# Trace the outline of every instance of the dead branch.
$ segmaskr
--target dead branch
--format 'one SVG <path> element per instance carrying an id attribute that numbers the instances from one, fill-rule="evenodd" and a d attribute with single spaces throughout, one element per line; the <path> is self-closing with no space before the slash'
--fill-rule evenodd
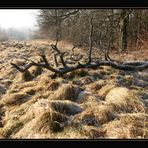
<path id="1" fill-rule="evenodd" d="M 64 68 L 65 67 L 67 66 L 64 60 L 64 56 L 65 52 L 61 52 L 57 47 L 57 43 L 56 41 L 56 45 L 51 44 L 52 49 L 55 51 L 56 51 L 60 58 L 61 62 Z"/>
<path id="2" fill-rule="evenodd" d="M 93 64 L 91 63 L 82 64 L 78 61 L 76 65 L 74 66 L 65 66 L 62 68 L 56 69 L 52 67 L 51 66 L 48 62 L 45 56 L 46 55 L 41 55 L 42 58 L 44 63 L 40 63 L 32 62 L 28 64 L 23 67 L 17 66 L 16 64 L 12 63 L 10 64 L 19 71 L 23 73 L 23 72 L 27 71 L 30 67 L 35 66 L 36 66 L 47 69 L 51 71 L 57 75 L 57 76 L 61 76 L 67 73 L 80 69 L 85 68 L 89 68 L 91 69 L 96 68 L 100 66 L 111 66 L 113 68 L 123 70 L 140 71 L 148 68 L 148 64 L 147 60 L 146 62 L 133 62 L 121 63 L 121 64 L 110 61 L 105 61 L 107 60 L 101 61 L 97 61 L 94 63 Z"/>
<path id="3" fill-rule="evenodd" d="M 76 47 L 74 45 L 71 50 L 72 50 L 72 55 L 73 57 L 75 53 L 74 50 Z"/>
<path id="4" fill-rule="evenodd" d="M 74 10 L 73 12 L 66 13 L 68 14 L 59 15 L 58 18 L 66 19 L 66 18 L 70 17 L 70 16 L 75 14 L 79 12 L 81 10 L 76 9 L 78 10 Z"/>
<path id="5" fill-rule="evenodd" d="M 54 61 L 56 65 L 57 68 L 59 65 L 57 59 L 57 54 L 54 54 Z"/>

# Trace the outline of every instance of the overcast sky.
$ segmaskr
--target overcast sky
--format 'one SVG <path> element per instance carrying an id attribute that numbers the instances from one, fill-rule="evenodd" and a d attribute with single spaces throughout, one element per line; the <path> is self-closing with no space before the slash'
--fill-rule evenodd
<path id="1" fill-rule="evenodd" d="M 18 28 L 23 28 L 21 27 L 29 28 L 30 28 L 30 29 L 35 27 L 36 21 L 36 17 L 35 15 L 38 11 L 38 9 L 0 9 L 0 27 L 5 28 L 5 29 L 13 27 Z"/>

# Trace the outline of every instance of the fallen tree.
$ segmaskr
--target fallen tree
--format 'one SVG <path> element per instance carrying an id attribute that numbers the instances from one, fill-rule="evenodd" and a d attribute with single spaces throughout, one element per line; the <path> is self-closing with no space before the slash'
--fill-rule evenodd
<path id="1" fill-rule="evenodd" d="M 91 55 L 90 57 L 91 52 L 90 51 L 88 62 L 87 62 L 84 64 L 83 64 L 78 61 L 77 61 L 75 65 L 73 66 L 68 65 L 66 61 L 64 60 L 64 56 L 66 52 L 61 52 L 57 47 L 57 45 L 53 45 L 53 43 L 51 46 L 52 48 L 57 54 L 60 58 L 61 64 L 62 64 L 62 68 L 58 66 L 60 64 L 57 64 L 57 56 L 55 56 L 55 60 L 56 68 L 53 67 L 48 61 L 45 55 L 40 55 L 42 59 L 43 62 L 35 63 L 37 62 L 31 61 L 29 59 L 30 63 L 22 67 L 19 66 L 13 63 L 10 64 L 20 72 L 23 73 L 29 69 L 30 67 L 35 66 L 47 69 L 51 71 L 57 76 L 62 76 L 67 73 L 80 69 L 85 68 L 89 68 L 91 69 L 96 68 L 100 66 L 110 66 L 116 69 L 125 70 L 125 71 L 129 70 L 134 71 L 141 71 L 148 68 L 148 62 L 146 61 L 130 62 L 120 63 L 111 59 L 108 54 L 108 49 L 105 53 L 105 60 L 99 61 L 99 60 L 95 62 L 91 62 Z M 93 48 L 89 49 L 92 50 L 92 49 Z"/>
<path id="2" fill-rule="evenodd" d="M 89 46 L 88 59 L 86 63 L 80 63 L 80 60 L 82 57 L 80 59 L 76 58 L 75 59 L 75 60 L 72 59 L 72 55 L 70 56 L 72 61 L 76 64 L 72 65 L 71 65 L 66 61 L 65 61 L 64 57 L 66 54 L 70 54 L 67 52 L 61 52 L 57 46 L 58 44 L 58 40 L 56 40 L 56 43 L 50 45 L 52 50 L 54 51 L 54 61 L 56 66 L 55 66 L 56 68 L 49 63 L 46 57 L 46 55 L 40 55 L 42 59 L 42 62 L 38 62 L 38 63 L 31 60 L 25 59 L 28 61 L 30 61 L 30 63 L 22 67 L 21 67 L 16 64 L 12 63 L 10 64 L 20 72 L 23 73 L 33 66 L 37 66 L 38 67 L 47 69 L 54 73 L 54 77 L 58 76 L 62 76 L 67 73 L 80 69 L 85 68 L 89 68 L 91 69 L 96 68 L 100 66 L 110 66 L 113 68 L 128 71 L 126 70 L 137 71 L 141 71 L 148 68 L 148 61 L 144 61 L 126 62 L 121 62 L 113 60 L 109 57 L 110 41 L 109 39 L 107 48 L 103 51 L 104 56 L 104 60 L 96 60 L 95 63 L 92 59 L 93 45 L 92 35 L 93 37 L 93 25 L 92 18 L 90 18 L 90 25 L 89 42 Z M 60 63 L 58 63 L 57 57 L 61 58 L 60 59 Z M 73 55 L 74 57 L 74 50 L 75 46 L 72 50 Z M 62 64 L 62 68 L 61 66 Z"/>

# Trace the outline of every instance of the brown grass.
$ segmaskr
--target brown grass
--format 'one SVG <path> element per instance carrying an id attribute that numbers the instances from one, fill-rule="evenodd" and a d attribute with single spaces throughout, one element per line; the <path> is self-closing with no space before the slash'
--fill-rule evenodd
<path id="1" fill-rule="evenodd" d="M 88 139 L 88 135 L 87 137 L 83 132 L 81 128 L 68 126 L 69 127 L 65 127 L 63 131 L 58 133 L 53 134 L 52 133 L 50 138 L 57 139 Z"/>
<path id="2" fill-rule="evenodd" d="M 20 90 L 28 87 L 33 87 L 37 85 L 35 81 L 30 81 L 28 82 L 24 82 L 20 84 L 21 83 L 14 83 L 11 87 L 11 89 L 16 89 Z"/>
<path id="3" fill-rule="evenodd" d="M 113 107 L 121 111 L 122 112 L 145 112 L 146 110 L 144 103 L 141 101 L 140 101 L 138 97 L 128 89 L 123 87 L 119 87 L 112 89 L 107 95 L 105 99 L 107 102 L 112 103 L 112 107 Z"/>
<path id="4" fill-rule="evenodd" d="M 108 94 L 110 90 L 116 87 L 114 84 L 108 84 L 104 86 L 99 90 L 98 95 L 102 97 L 104 97 Z"/>
<path id="5" fill-rule="evenodd" d="M 34 68 L 33 66 L 30 70 L 29 68 L 29 72 L 32 73 L 30 74 L 34 76 L 32 77 L 35 77 L 43 73 L 41 72 L 43 71 L 41 67 L 34 66 Z"/>
<path id="6" fill-rule="evenodd" d="M 33 119 L 29 122 L 26 124 L 25 125 L 19 132 L 14 135 L 14 137 L 19 138 L 34 137 L 34 135 L 39 135 L 36 137 L 41 138 L 39 137 L 46 138 L 46 137 L 50 138 L 50 134 L 55 132 L 59 132 L 63 130 L 64 128 L 64 123 L 68 120 L 67 116 L 64 115 L 54 111 L 50 109 L 49 110 L 41 114 L 38 114 L 38 117 L 37 117 Z"/>
<path id="7" fill-rule="evenodd" d="M 108 106 L 100 105 L 102 104 L 95 106 L 94 105 L 92 109 L 92 107 L 88 107 L 86 110 L 79 114 L 75 116 L 74 122 L 85 125 L 98 126 L 99 126 L 112 120 L 116 117 L 113 112 L 111 112 L 109 107 Z"/>
<path id="8" fill-rule="evenodd" d="M 27 58 L 35 61 L 39 61 L 39 56 L 35 56 L 39 53 L 44 53 L 47 55 L 47 59 L 53 64 L 53 59 L 49 50 L 49 43 L 53 42 L 49 40 L 50 41 L 29 41 L 27 47 L 24 43 L 23 48 L 14 48 L 13 45 L 5 49 L 0 45 L 2 50 L 0 55 L 2 66 L 0 69 L 1 92 L 0 105 L 0 121 L 2 125 L 0 128 L 0 138 L 28 138 L 32 139 L 36 138 L 41 139 L 50 138 L 63 139 L 63 138 L 70 139 L 86 139 L 125 138 L 148 138 L 148 132 L 147 99 L 143 100 L 140 99 L 145 92 L 146 95 L 146 88 L 134 85 L 135 80 L 136 76 L 140 75 L 146 80 L 147 71 L 131 73 L 116 70 L 107 66 L 101 66 L 100 68 L 88 69 L 81 69 L 67 74 L 62 77 L 54 79 L 50 77 L 53 73 L 45 69 L 43 70 L 38 67 L 31 67 L 26 73 L 22 74 L 15 69 L 11 68 L 10 61 L 22 66 L 27 62 L 21 59 L 16 59 L 16 57 L 21 57 L 24 52 Z M 129 52 L 130 56 L 125 53 L 117 53 L 113 50 L 110 55 L 116 60 L 118 56 L 121 60 L 126 61 L 133 58 L 135 54 L 139 56 L 139 50 L 135 51 Z M 72 45 L 70 45 L 66 42 L 60 42 L 59 48 L 65 51 L 71 51 Z M 80 48 L 75 50 L 77 55 L 83 54 L 85 58 L 81 63 L 86 62 L 86 52 Z M 141 60 L 147 55 L 142 49 Z M 121 84 L 118 83 L 119 75 L 122 77 Z M 129 89 L 121 87 L 125 84 L 124 86 L 130 86 Z M 65 56 L 65 60 L 68 60 L 69 56 Z M 18 42 L 14 45 L 18 47 Z"/>
<path id="9" fill-rule="evenodd" d="M 104 125 L 103 128 L 105 131 L 106 129 L 106 138 L 125 139 L 135 138 L 139 138 L 143 139 L 144 138 L 148 138 L 148 115 L 143 113 L 134 113 L 132 114 L 124 114 L 120 115 L 117 119 Z"/>
<path id="10" fill-rule="evenodd" d="M 99 89 L 100 90 L 105 84 L 105 81 L 103 80 L 99 80 L 97 81 L 85 86 L 86 87 L 86 91 L 87 89 L 88 91 L 93 93 L 97 93 Z"/>
<path id="11" fill-rule="evenodd" d="M 96 100 L 96 99 L 90 92 L 83 90 L 85 91 L 81 91 L 78 96 L 77 102 L 82 104 L 83 103 L 89 101 Z"/>
<path id="12" fill-rule="evenodd" d="M 58 81 L 53 81 L 49 83 L 47 90 L 52 91 L 57 90 L 60 84 Z"/>
<path id="13" fill-rule="evenodd" d="M 21 92 L 19 93 L 8 94 L 4 96 L 3 95 L 3 100 L 2 100 L 5 105 L 13 105 L 21 103 L 28 99 L 29 96 L 28 95 Z"/>
<path id="14" fill-rule="evenodd" d="M 34 130 L 39 131 L 44 131 L 45 129 L 50 130 L 52 130 L 54 132 L 60 131 L 61 130 L 60 127 L 61 124 L 67 121 L 68 118 L 64 115 L 54 111 L 50 110 L 44 113 L 40 116 L 39 117 L 36 121 L 36 122 L 33 127 Z M 58 122 L 60 124 L 55 124 Z"/>
<path id="15" fill-rule="evenodd" d="M 11 122 L 8 122 L 4 128 L 0 129 L 0 135 L 1 135 L 6 138 L 9 138 L 11 135 L 12 134 L 18 131 L 23 125 L 24 124 L 19 121 L 11 120 Z"/>
<path id="16" fill-rule="evenodd" d="M 22 73 L 19 73 L 20 77 L 19 75 L 20 79 L 19 77 L 18 80 L 23 81 L 31 81 L 33 79 L 33 75 L 29 72 L 31 71 L 26 71 Z"/>
<path id="17" fill-rule="evenodd" d="M 90 139 L 101 139 L 105 138 L 106 131 L 103 129 L 99 127 L 90 126 L 86 125 L 84 125 L 82 129 L 82 131 L 84 134 L 86 136 Z"/>
<path id="18" fill-rule="evenodd" d="M 78 96 L 81 91 L 81 88 L 77 86 L 70 84 L 63 84 L 61 87 L 52 94 L 50 94 L 52 95 L 48 98 L 52 100 L 52 99 L 59 100 L 67 100 L 76 101 Z"/>
<path id="19" fill-rule="evenodd" d="M 51 105 L 52 109 L 58 112 L 68 115 L 72 115 L 77 114 L 82 112 L 84 110 L 80 107 L 81 106 L 76 103 L 74 103 L 68 100 L 53 100 L 52 102 L 51 100 Z"/>

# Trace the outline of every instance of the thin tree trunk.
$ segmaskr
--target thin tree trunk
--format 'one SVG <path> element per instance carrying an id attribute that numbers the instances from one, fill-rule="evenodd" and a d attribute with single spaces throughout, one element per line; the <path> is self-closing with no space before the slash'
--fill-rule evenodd
<path id="1" fill-rule="evenodd" d="M 125 51 L 127 47 L 127 28 L 128 20 L 128 16 L 126 16 L 127 14 L 126 15 L 126 10 L 122 10 L 121 13 L 120 27 L 119 34 L 119 51 Z"/>

